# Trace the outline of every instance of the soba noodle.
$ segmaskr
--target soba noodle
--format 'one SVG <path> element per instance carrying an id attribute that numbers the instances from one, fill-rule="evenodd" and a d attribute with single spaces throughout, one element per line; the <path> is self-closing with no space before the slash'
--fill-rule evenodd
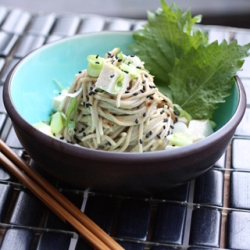
<path id="1" fill-rule="evenodd" d="M 158 88 L 154 84 L 153 77 L 144 69 L 143 63 L 136 68 L 140 68 L 138 77 L 134 78 L 127 77 L 129 72 L 124 72 L 124 80 L 120 91 L 116 94 L 111 94 L 98 88 L 96 85 L 98 77 L 91 77 L 86 69 L 77 74 L 74 81 L 69 90 L 69 94 L 65 99 L 59 110 L 65 114 L 70 113 L 70 119 L 75 121 L 75 127 L 71 128 L 64 126 L 60 132 L 59 137 L 67 142 L 77 144 L 81 146 L 99 150 L 125 152 L 140 152 L 164 150 L 169 141 L 165 138 L 172 132 L 174 124 L 178 119 L 173 107 L 171 100 L 159 92 Z M 110 63 L 118 67 L 121 63 L 121 59 L 117 56 L 117 50 L 116 49 L 106 54 L 104 59 L 106 63 Z M 69 110 L 73 95 L 77 102 L 77 109 L 71 112 Z"/>

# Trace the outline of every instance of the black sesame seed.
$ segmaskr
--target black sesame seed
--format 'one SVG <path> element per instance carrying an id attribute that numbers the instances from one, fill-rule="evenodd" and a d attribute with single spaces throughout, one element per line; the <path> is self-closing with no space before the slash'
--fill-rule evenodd
<path id="1" fill-rule="evenodd" d="M 164 124 L 163 129 L 166 129 L 166 126 Z"/>
<path id="2" fill-rule="evenodd" d="M 160 140 L 161 138 L 160 134 L 157 134 L 157 136 Z"/>
<path id="3" fill-rule="evenodd" d="M 85 102 L 82 102 L 82 105 L 85 106 Z"/>
<path id="4" fill-rule="evenodd" d="M 152 131 L 150 131 L 146 134 L 146 138 L 148 138 L 152 135 Z"/>
<path id="5" fill-rule="evenodd" d="M 146 83 L 146 80 L 144 80 L 143 79 L 142 84 Z"/>
<path id="6" fill-rule="evenodd" d="M 160 113 L 161 114 L 163 114 L 165 112 L 164 108 Z"/>
<path id="7" fill-rule="evenodd" d="M 146 113 L 143 113 L 143 117 L 146 117 Z"/>
<path id="8" fill-rule="evenodd" d="M 108 142 L 108 145 L 111 146 L 111 144 L 112 143 Z"/>
<path id="9" fill-rule="evenodd" d="M 174 129 L 174 126 L 172 125 L 169 126 L 171 127 L 169 128 Z"/>
<path id="10" fill-rule="evenodd" d="M 130 93 L 130 91 L 126 90 L 128 91 L 125 91 L 126 94 Z"/>
<path id="11" fill-rule="evenodd" d="M 167 116 L 170 117 L 171 116 L 168 112 Z"/>
<path id="12" fill-rule="evenodd" d="M 138 92 L 136 92 L 132 94 L 134 95 L 132 96 L 137 96 L 138 94 Z"/>
<path id="13" fill-rule="evenodd" d="M 149 76 L 146 74 L 143 75 L 147 78 Z"/>
<path id="14" fill-rule="evenodd" d="M 96 55 L 96 60 L 99 56 L 100 55 Z"/>
<path id="15" fill-rule="evenodd" d="M 53 137 L 54 136 L 57 134 L 53 133 Z"/>
<path id="16" fill-rule="evenodd" d="M 141 69 L 141 67 L 140 66 L 136 66 L 136 68 Z"/>
<path id="17" fill-rule="evenodd" d="M 150 85 L 149 86 L 151 89 L 155 87 L 151 85 Z"/>
<path id="18" fill-rule="evenodd" d="M 143 144 L 143 140 L 141 139 L 139 140 L 140 144 Z"/>
<path id="19" fill-rule="evenodd" d="M 144 93 L 144 90 L 142 89 L 139 91 L 142 93 Z"/>
<path id="20" fill-rule="evenodd" d="M 100 62 L 96 61 L 95 64 L 100 64 Z"/>
<path id="21" fill-rule="evenodd" d="M 135 122 L 137 125 L 139 122 L 139 121 L 136 117 Z"/>
<path id="22" fill-rule="evenodd" d="M 113 75 L 110 75 L 110 78 L 113 78 L 114 77 L 114 73 Z"/>
<path id="23" fill-rule="evenodd" d="M 90 103 L 86 103 L 86 107 L 88 108 L 89 107 L 93 105 Z"/>
<path id="24" fill-rule="evenodd" d="M 118 62 L 122 62 L 122 59 L 118 59 Z"/>
<path id="25" fill-rule="evenodd" d="M 60 137 L 60 140 L 63 140 L 64 138 L 65 137 Z"/>
<path id="26" fill-rule="evenodd" d="M 130 72 L 126 71 L 122 71 L 127 74 Z"/>
<path id="27" fill-rule="evenodd" d="M 163 119 L 163 122 L 168 122 L 168 119 Z"/>
<path id="28" fill-rule="evenodd" d="M 81 71 L 77 72 L 80 74 L 83 72 Z"/>
<path id="29" fill-rule="evenodd" d="M 152 96 L 148 97 L 152 100 L 154 100 L 154 97 Z"/>
<path id="30" fill-rule="evenodd" d="M 174 113 L 177 117 L 179 114 L 175 111 L 174 112 Z"/>
<path id="31" fill-rule="evenodd" d="M 86 135 L 87 134 L 83 132 L 83 136 L 85 137 Z"/>
<path id="32" fill-rule="evenodd" d="M 143 88 L 144 92 L 146 88 L 145 87 L 144 85 Z"/>
<path id="33" fill-rule="evenodd" d="M 134 55 L 130 55 L 130 57 L 134 57 Z"/>

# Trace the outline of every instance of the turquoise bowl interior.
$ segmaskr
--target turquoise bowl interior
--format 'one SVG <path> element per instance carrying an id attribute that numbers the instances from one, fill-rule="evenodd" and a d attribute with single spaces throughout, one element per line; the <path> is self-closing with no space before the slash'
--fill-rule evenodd
<path id="1" fill-rule="evenodd" d="M 87 66 L 87 56 L 91 54 L 98 54 L 102 56 L 107 52 L 111 50 L 118 45 L 124 53 L 129 53 L 127 46 L 133 42 L 131 33 L 123 32 L 117 32 L 115 33 L 103 33 L 101 41 L 100 38 L 100 34 L 93 34 L 85 35 L 83 40 L 82 36 L 77 36 L 54 43 L 43 47 L 27 56 L 17 68 L 13 77 L 10 90 L 13 103 L 20 115 L 28 122 L 32 124 L 41 121 L 45 121 L 49 119 L 49 115 L 52 110 L 52 98 L 60 92 L 60 89 L 56 82 L 58 82 L 65 87 L 70 86 L 74 79 L 75 74 L 79 71 L 85 69 Z"/>
<path id="2" fill-rule="evenodd" d="M 40 121 L 47 121 L 52 111 L 52 98 L 60 92 L 60 88 L 56 82 L 58 82 L 65 87 L 70 86 L 74 79 L 75 74 L 79 71 L 87 67 L 87 62 L 86 57 L 91 54 L 98 54 L 102 56 L 107 52 L 118 46 L 125 54 L 132 54 L 126 47 L 134 42 L 131 32 L 105 32 L 101 34 L 90 34 L 82 36 L 77 36 L 59 41 L 45 46 L 27 56 L 15 70 L 10 88 L 12 102 L 20 115 L 29 123 L 33 124 Z M 239 101 L 239 93 L 236 84 L 232 89 L 232 94 L 225 103 L 219 105 L 219 109 L 214 113 L 214 120 L 217 125 L 216 130 L 225 125 L 235 112 Z"/>

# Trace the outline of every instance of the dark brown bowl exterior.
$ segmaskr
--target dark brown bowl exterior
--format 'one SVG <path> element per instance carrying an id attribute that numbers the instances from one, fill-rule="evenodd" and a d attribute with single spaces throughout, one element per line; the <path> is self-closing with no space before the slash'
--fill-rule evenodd
<path id="1" fill-rule="evenodd" d="M 24 148 L 28 153 L 41 167 L 54 176 L 81 189 L 89 188 L 90 190 L 108 193 L 136 195 L 150 195 L 153 193 L 161 192 L 186 182 L 197 177 L 206 171 L 220 158 L 227 148 L 244 114 L 246 106 L 246 95 L 242 84 L 238 76 L 236 80 L 239 90 L 239 104 L 234 115 L 226 125 L 204 140 L 200 141 L 188 146 L 173 150 L 142 153 L 126 153 L 106 152 L 79 147 L 57 140 L 45 135 L 30 125 L 18 114 L 13 105 L 10 94 L 11 74 L 10 74 L 4 86 L 4 102 L 8 113 L 13 122 L 14 128 L 19 139 Z"/>

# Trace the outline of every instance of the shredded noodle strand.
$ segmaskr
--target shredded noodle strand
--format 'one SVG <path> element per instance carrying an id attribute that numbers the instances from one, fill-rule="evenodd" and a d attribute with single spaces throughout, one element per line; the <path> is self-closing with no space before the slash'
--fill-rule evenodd
<path id="1" fill-rule="evenodd" d="M 72 117 L 76 114 L 76 126 L 74 130 L 70 130 L 65 126 L 61 132 L 66 141 L 79 144 L 80 146 L 109 151 L 109 150 L 123 152 L 141 152 L 159 150 L 164 149 L 168 143 L 166 137 L 171 131 L 176 118 L 171 100 L 159 92 L 153 81 L 153 77 L 147 72 L 142 69 L 138 79 L 125 78 L 125 82 L 120 92 L 116 95 L 95 89 L 95 85 L 97 78 L 89 76 L 86 69 L 76 75 L 75 79 L 70 88 L 69 93 L 75 93 L 79 90 L 80 94 L 76 98 L 78 105 L 77 114 L 72 113 Z M 72 97 L 67 95 L 61 109 L 62 112 L 67 113 Z M 114 57 L 112 57 L 112 63 L 117 66 L 120 62 Z M 111 61 L 110 57 L 106 56 L 106 61 Z M 117 53 L 117 51 L 112 51 L 109 53 Z"/>

